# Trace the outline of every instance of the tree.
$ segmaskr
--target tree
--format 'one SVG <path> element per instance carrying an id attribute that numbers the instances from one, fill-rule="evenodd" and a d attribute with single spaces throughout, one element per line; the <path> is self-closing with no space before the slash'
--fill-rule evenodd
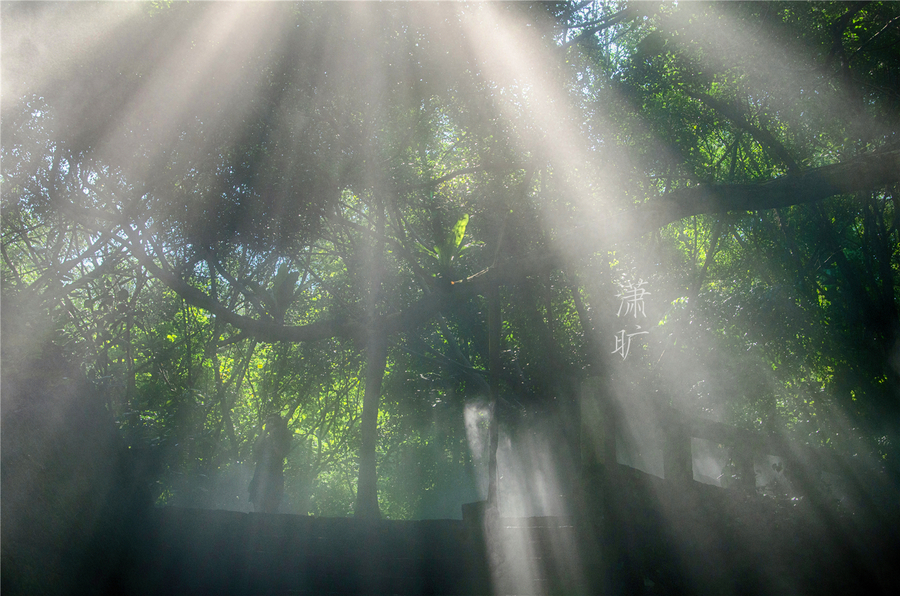
<path id="1" fill-rule="evenodd" d="M 868 452 L 895 461 L 898 429 L 881 426 L 897 408 L 895 350 L 898 332 L 896 187 L 900 179 L 892 46 L 896 41 L 894 5 L 586 3 L 512 6 L 175 5 L 148 13 L 122 8 L 8 8 L 3 68 L 13 74 L 3 105 L 3 291 L 59 322 L 70 356 L 85 363 L 94 377 L 121 379 L 125 394 L 113 408 L 124 426 L 164 444 L 197 446 L 169 459 L 172 479 L 184 470 L 212 472 L 247 459 L 268 415 L 288 416 L 296 447 L 286 462 L 313 477 L 327 468 L 343 481 L 353 463 L 346 450 L 359 450 L 354 512 L 368 516 L 379 512 L 377 466 L 416 442 L 384 432 L 408 424 L 426 397 L 454 402 L 492 389 L 508 416 L 559 408 L 561 420 L 574 425 L 576 387 L 590 374 L 645 392 L 676 385 L 685 397 L 704 383 L 721 394 L 736 384 L 748 388 L 725 408 L 732 421 L 788 426 L 805 441 L 831 442 L 851 427 Z M 110 36 L 46 78 L 27 83 L 8 43 L 22 43 L 26 23 L 45 28 L 57 11 L 110 27 Z M 623 367 L 610 358 L 616 280 L 633 274 L 657 285 L 656 328 Z M 491 350 L 486 331 L 499 306 L 501 350 Z M 730 372 L 749 360 L 754 383 L 737 383 Z M 807 408 L 815 393 L 829 394 L 833 406 Z M 235 22 L 248 42 L 232 44 Z M 362 410 L 352 395 L 362 382 Z M 422 422 L 409 436 L 427 437 Z"/>

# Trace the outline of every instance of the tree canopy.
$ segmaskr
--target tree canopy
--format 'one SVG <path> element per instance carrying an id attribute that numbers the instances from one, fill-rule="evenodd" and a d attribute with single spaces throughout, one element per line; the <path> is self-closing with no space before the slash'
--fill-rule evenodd
<path id="1" fill-rule="evenodd" d="M 6 3 L 2 25 L 2 266 L 4 372 L 21 373 L 51 350 L 106 390 L 96 395 L 131 445 L 152 445 L 161 463 L 154 484 L 159 502 L 243 508 L 255 449 L 272 414 L 286 419 L 294 441 L 286 463 L 286 510 L 325 515 L 452 516 L 487 490 L 489 395 L 496 394 L 506 437 L 552 427 L 576 436 L 579 386 L 597 376 L 617 400 L 639 395 L 682 411 L 847 454 L 896 473 L 900 428 L 900 182 L 899 5 L 894 3 L 590 2 L 564 3 Z M 618 349 L 623 288 L 640 284 L 649 294 L 627 353 Z M 553 457 L 560 476 L 578 447 L 569 444 Z M 500 345 L 488 341 L 493 320 Z"/>

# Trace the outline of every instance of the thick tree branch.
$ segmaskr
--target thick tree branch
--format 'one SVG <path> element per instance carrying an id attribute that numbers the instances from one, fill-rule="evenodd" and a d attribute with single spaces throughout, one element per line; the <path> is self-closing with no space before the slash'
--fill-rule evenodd
<path id="1" fill-rule="evenodd" d="M 862 0 L 851 4 L 847 11 L 833 23 L 831 28 L 832 42 L 832 46 L 826 60 L 827 63 L 831 63 L 837 56 L 841 59 L 841 69 L 848 68 L 849 62 L 846 58 L 843 47 L 843 36 L 848 26 L 852 20 L 866 5 L 870 3 L 870 0 Z"/>
<path id="2" fill-rule="evenodd" d="M 237 314 L 204 292 L 192 286 L 177 275 L 157 264 L 145 251 L 139 234 L 136 230 L 125 229 L 130 241 L 129 249 L 142 266 L 180 296 L 188 304 L 208 311 L 224 322 L 236 327 L 259 341 L 268 342 L 287 341 L 291 342 L 314 341 L 335 337 L 354 337 L 358 335 L 360 326 L 345 320 L 333 320 L 320 321 L 302 326 L 285 326 L 272 321 L 259 320 Z"/>
<path id="3" fill-rule="evenodd" d="M 612 223 L 593 229 L 591 246 L 606 245 L 638 236 L 667 224 L 692 215 L 733 211 L 754 211 L 814 202 L 836 195 L 875 189 L 886 185 L 900 183 L 900 150 L 894 150 L 867 155 L 852 161 L 815 168 L 801 174 L 789 175 L 761 184 L 711 184 L 678 190 L 609 219 Z M 207 310 L 221 320 L 241 330 L 241 335 L 265 342 L 285 341 L 290 342 L 315 341 L 336 337 L 363 340 L 371 332 L 388 335 L 399 332 L 412 331 L 451 305 L 486 293 L 493 284 L 511 284 L 559 265 L 559 258 L 547 252 L 502 262 L 466 279 L 455 282 L 448 287 L 439 286 L 405 310 L 374 317 L 368 322 L 345 319 L 331 319 L 300 326 L 287 326 L 238 314 L 157 262 L 144 249 L 141 231 L 132 224 L 125 226 L 119 216 L 70 207 L 81 219 L 86 216 L 119 223 L 129 238 L 128 248 L 143 267 L 178 294 L 190 305 Z"/>
<path id="4" fill-rule="evenodd" d="M 626 7 L 626 8 L 606 17 L 582 24 L 578 25 L 565 25 L 572 29 L 579 28 L 583 30 L 577 35 L 568 41 L 559 46 L 563 49 L 576 44 L 587 38 L 624 20 L 638 16 L 638 13 L 633 9 Z"/>
<path id="5" fill-rule="evenodd" d="M 618 240 L 639 235 L 691 215 L 762 210 L 816 202 L 833 196 L 876 189 L 887 185 L 900 183 L 900 149 L 886 152 L 870 154 L 855 160 L 811 169 L 797 175 L 787 175 L 761 184 L 709 184 L 676 190 L 662 197 L 640 205 L 630 212 L 614 219 L 626 224 L 608 230 L 607 239 Z"/>
<path id="6" fill-rule="evenodd" d="M 483 171 L 488 171 L 489 167 L 482 165 L 478 165 L 459 169 L 434 179 L 419 183 L 407 185 L 393 189 L 394 192 L 401 193 L 409 192 L 414 190 L 418 190 L 431 188 L 460 176 Z"/>

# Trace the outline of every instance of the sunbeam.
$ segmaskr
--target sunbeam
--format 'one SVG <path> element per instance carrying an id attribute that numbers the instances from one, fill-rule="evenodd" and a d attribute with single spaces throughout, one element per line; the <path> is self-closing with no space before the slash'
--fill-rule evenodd
<path id="1" fill-rule="evenodd" d="M 3 3 L 0 157 L 2 201 L 2 590 L 7 593 L 684 594 L 884 593 L 895 585 L 900 467 L 900 99 L 897 88 L 900 3 L 587 2 L 374 3 L 298 2 Z"/>

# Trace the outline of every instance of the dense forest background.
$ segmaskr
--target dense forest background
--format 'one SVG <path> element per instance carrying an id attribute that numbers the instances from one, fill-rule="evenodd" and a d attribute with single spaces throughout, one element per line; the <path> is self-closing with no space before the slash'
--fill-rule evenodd
<path id="1" fill-rule="evenodd" d="M 246 511 L 257 446 L 275 414 L 291 433 L 281 511 L 322 516 L 459 517 L 461 504 L 485 498 L 499 486 L 500 510 L 510 515 L 565 514 L 574 495 L 586 439 L 580 421 L 582 386 L 599 378 L 603 399 L 622 405 L 653 403 L 835 454 L 857 492 L 900 471 L 900 119 L 900 4 L 888 2 L 583 2 L 564 3 L 4 3 L 2 26 L 2 199 L 3 531 L 48 522 L 41 512 L 74 509 L 126 480 L 150 503 Z M 728 451 L 709 445 L 719 473 L 707 481 L 727 487 L 734 468 Z M 650 436 L 661 421 L 639 414 L 633 437 Z M 631 462 L 652 471 L 654 458 L 635 447 Z"/>

